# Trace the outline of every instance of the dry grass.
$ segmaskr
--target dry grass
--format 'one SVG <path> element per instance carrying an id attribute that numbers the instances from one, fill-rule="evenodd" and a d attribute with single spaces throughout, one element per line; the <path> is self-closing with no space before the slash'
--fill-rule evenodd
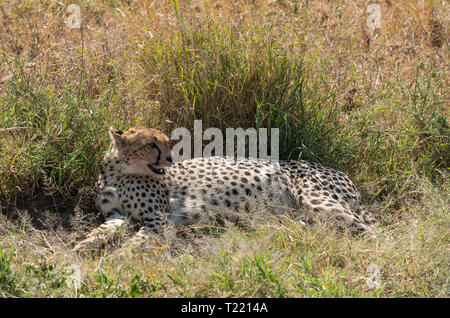
<path id="1" fill-rule="evenodd" d="M 67 29 L 65 11 L 71 1 L 1 1 L 0 7 L 0 283 L 2 296 L 294 296 L 355 296 L 448 297 L 449 249 L 448 224 L 449 129 L 448 84 L 449 4 L 441 1 L 378 1 L 381 11 L 380 28 L 372 30 L 367 27 L 369 1 L 360 1 L 80 1 L 84 31 Z M 144 125 L 169 130 L 181 126 L 192 128 L 194 119 L 203 119 L 203 127 L 280 127 L 282 158 L 304 158 L 322 162 L 346 171 L 361 189 L 368 208 L 378 213 L 382 234 L 375 240 L 338 236 L 323 229 L 304 230 L 295 223 L 261 220 L 245 231 L 232 226 L 208 236 L 196 229 L 171 231 L 166 241 L 156 242 L 150 254 L 117 255 L 112 250 L 100 257 L 81 258 L 70 252 L 71 245 L 100 220 L 93 216 L 90 192 L 107 143 L 106 128 Z M 381 285 L 372 289 L 365 283 L 371 263 L 381 268 Z M 66 284 L 71 263 L 80 266 L 82 284 L 75 289 Z"/>

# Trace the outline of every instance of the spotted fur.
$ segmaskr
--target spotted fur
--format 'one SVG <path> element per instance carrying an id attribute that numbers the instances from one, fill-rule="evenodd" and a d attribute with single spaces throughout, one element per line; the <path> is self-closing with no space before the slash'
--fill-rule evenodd
<path id="1" fill-rule="evenodd" d="M 83 250 L 89 248 L 96 248 L 111 241 L 119 229 L 130 219 L 140 222 L 143 226 L 132 240 L 132 244 L 145 244 L 148 236 L 159 232 L 168 221 L 178 224 L 189 224 L 226 218 L 233 221 L 240 214 L 263 208 L 274 214 L 297 212 L 303 224 L 313 224 L 318 217 L 327 218 L 330 224 L 340 228 L 347 228 L 354 233 L 369 231 L 372 220 L 363 208 L 360 194 L 350 179 L 342 172 L 309 161 L 282 161 L 276 162 L 259 159 L 237 159 L 225 157 L 196 158 L 172 164 L 168 137 L 158 130 L 145 128 L 132 128 L 125 132 L 109 129 L 113 147 L 104 157 L 96 189 L 96 205 L 106 219 L 105 223 L 91 232 L 86 239 L 76 246 L 74 250 Z"/>

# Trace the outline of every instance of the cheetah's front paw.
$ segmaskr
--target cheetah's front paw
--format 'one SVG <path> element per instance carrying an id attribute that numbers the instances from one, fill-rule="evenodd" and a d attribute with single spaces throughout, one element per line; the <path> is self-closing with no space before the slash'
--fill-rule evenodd
<path id="1" fill-rule="evenodd" d="M 92 251 L 97 251 L 102 249 L 107 243 L 107 239 L 101 235 L 94 235 L 96 236 L 89 237 L 79 243 L 74 247 L 73 251 L 77 253 L 80 253 Z"/>

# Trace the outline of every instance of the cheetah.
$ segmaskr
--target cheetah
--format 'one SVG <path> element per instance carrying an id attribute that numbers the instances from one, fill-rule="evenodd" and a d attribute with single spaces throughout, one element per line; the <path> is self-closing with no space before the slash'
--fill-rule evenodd
<path id="1" fill-rule="evenodd" d="M 131 240 L 131 244 L 138 245 L 145 244 L 150 235 L 161 232 L 162 228 L 169 222 L 185 225 L 222 218 L 236 221 L 236 216 L 245 212 L 250 213 L 255 209 L 264 209 L 275 215 L 298 211 L 300 215 L 299 223 L 312 226 L 315 215 L 326 216 L 339 228 L 348 228 L 353 234 L 371 231 L 372 218 L 364 211 L 360 194 L 352 182 L 343 172 L 312 162 L 302 160 L 272 161 L 262 159 L 221 157 L 195 158 L 173 163 L 168 137 L 159 130 L 148 128 L 131 128 L 124 132 L 110 128 L 111 148 L 104 156 L 96 186 L 96 205 L 106 221 L 88 235 L 86 239 L 75 246 L 74 250 L 97 249 L 111 241 L 120 228 L 132 220 L 143 225 Z"/>

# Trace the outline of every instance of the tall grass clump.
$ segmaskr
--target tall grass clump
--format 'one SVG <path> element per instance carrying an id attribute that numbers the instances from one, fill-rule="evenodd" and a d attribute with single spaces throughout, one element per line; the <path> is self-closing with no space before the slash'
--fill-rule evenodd
<path id="1" fill-rule="evenodd" d="M 339 145 L 334 144 L 332 136 L 339 128 L 336 115 L 333 90 L 326 82 L 317 80 L 307 76 L 307 66 L 302 55 L 294 50 L 294 46 L 283 44 L 280 40 L 280 36 L 267 25 L 258 27 L 251 25 L 248 29 L 240 30 L 224 22 L 204 21 L 193 24 L 186 22 L 181 13 L 175 10 L 178 19 L 179 29 L 169 36 L 162 32 L 143 48 L 137 58 L 147 77 L 145 91 L 148 97 L 159 101 L 160 108 L 176 127 L 182 126 L 192 128 L 194 119 L 201 119 L 204 127 L 218 127 L 222 129 L 230 127 L 280 128 L 280 157 L 284 159 L 303 157 L 331 162 L 336 159 L 333 152 Z"/>

